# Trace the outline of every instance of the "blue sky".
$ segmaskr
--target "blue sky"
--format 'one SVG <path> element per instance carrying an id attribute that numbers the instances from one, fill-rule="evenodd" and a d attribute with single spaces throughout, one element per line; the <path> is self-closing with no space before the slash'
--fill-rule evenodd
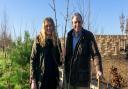
<path id="1" fill-rule="evenodd" d="M 54 14 L 49 4 L 52 4 L 52 0 L 1 0 L 0 3 L 0 23 L 2 23 L 3 19 L 3 12 L 6 11 L 8 20 L 8 26 L 9 30 L 7 31 L 11 32 L 12 36 L 15 37 L 13 36 L 23 35 L 24 31 L 24 30 L 28 30 L 31 34 L 31 36 L 35 36 L 36 32 L 38 34 L 40 30 L 42 22 L 45 17 L 50 16 L 54 18 Z M 127 2 L 128 4 L 128 0 L 90 0 L 90 19 L 91 28 L 90 30 L 95 34 L 112 34 L 116 35 L 117 34 L 121 34 L 120 27 L 120 21 L 119 17 L 122 13 L 122 11 L 127 18 L 128 14 L 128 7 Z M 58 32 L 59 36 L 62 36 L 63 31 L 65 22 L 64 21 L 64 17 L 66 14 L 66 1 L 68 0 L 54 0 L 56 1 L 56 5 L 58 24 Z M 77 12 L 80 10 L 78 9 L 82 4 L 80 6 L 80 2 L 84 2 L 84 11 L 87 12 L 88 8 L 88 2 L 89 0 L 70 0 L 70 3 L 69 12 L 71 16 L 72 12 Z M 67 30 L 69 31 L 71 27 L 71 23 L 69 20 Z M 15 31 L 16 35 L 14 35 L 14 31 L 13 27 L 15 27 Z M 87 22 L 86 18 L 85 21 Z"/>

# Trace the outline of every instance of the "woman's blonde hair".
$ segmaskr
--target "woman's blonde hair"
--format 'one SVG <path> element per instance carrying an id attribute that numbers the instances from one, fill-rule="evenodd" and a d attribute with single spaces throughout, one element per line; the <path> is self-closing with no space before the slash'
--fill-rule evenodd
<path id="1" fill-rule="evenodd" d="M 38 41 L 41 45 L 45 45 L 45 40 L 47 39 L 46 28 L 45 30 L 45 25 L 44 25 L 46 21 L 50 22 L 52 24 L 53 28 L 52 35 L 51 39 L 53 40 L 53 45 L 56 46 L 57 44 L 57 37 L 55 29 L 55 25 L 53 19 L 50 17 L 46 17 L 43 22 L 42 25 L 41 31 L 38 37 Z"/>

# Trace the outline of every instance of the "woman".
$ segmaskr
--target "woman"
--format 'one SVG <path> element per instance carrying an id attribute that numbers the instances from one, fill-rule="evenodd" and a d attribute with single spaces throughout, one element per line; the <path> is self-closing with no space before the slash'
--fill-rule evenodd
<path id="1" fill-rule="evenodd" d="M 43 26 L 40 33 L 37 37 L 35 41 L 34 42 L 30 59 L 30 66 L 31 82 L 31 89 L 57 89 L 57 87 L 59 80 L 59 73 L 58 66 L 61 65 L 60 57 L 61 47 L 60 41 L 58 39 L 55 32 L 55 25 L 53 19 L 49 17 L 45 18 L 43 22 Z"/>

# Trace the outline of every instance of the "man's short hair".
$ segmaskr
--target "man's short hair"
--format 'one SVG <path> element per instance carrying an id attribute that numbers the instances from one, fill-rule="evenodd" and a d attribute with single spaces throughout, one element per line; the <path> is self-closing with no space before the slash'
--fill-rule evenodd
<path id="1" fill-rule="evenodd" d="M 74 17 L 75 16 L 80 17 L 82 22 L 83 22 L 83 20 L 81 14 L 78 12 L 74 13 L 72 16 L 72 20 Z"/>

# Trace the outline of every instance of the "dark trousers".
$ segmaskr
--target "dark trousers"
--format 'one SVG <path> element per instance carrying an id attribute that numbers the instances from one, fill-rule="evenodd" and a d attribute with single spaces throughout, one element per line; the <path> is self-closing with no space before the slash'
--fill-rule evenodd
<path id="1" fill-rule="evenodd" d="M 44 77 L 42 81 L 42 85 L 40 89 L 57 89 L 58 83 L 58 79 L 55 77 L 49 78 L 51 77 Z"/>

